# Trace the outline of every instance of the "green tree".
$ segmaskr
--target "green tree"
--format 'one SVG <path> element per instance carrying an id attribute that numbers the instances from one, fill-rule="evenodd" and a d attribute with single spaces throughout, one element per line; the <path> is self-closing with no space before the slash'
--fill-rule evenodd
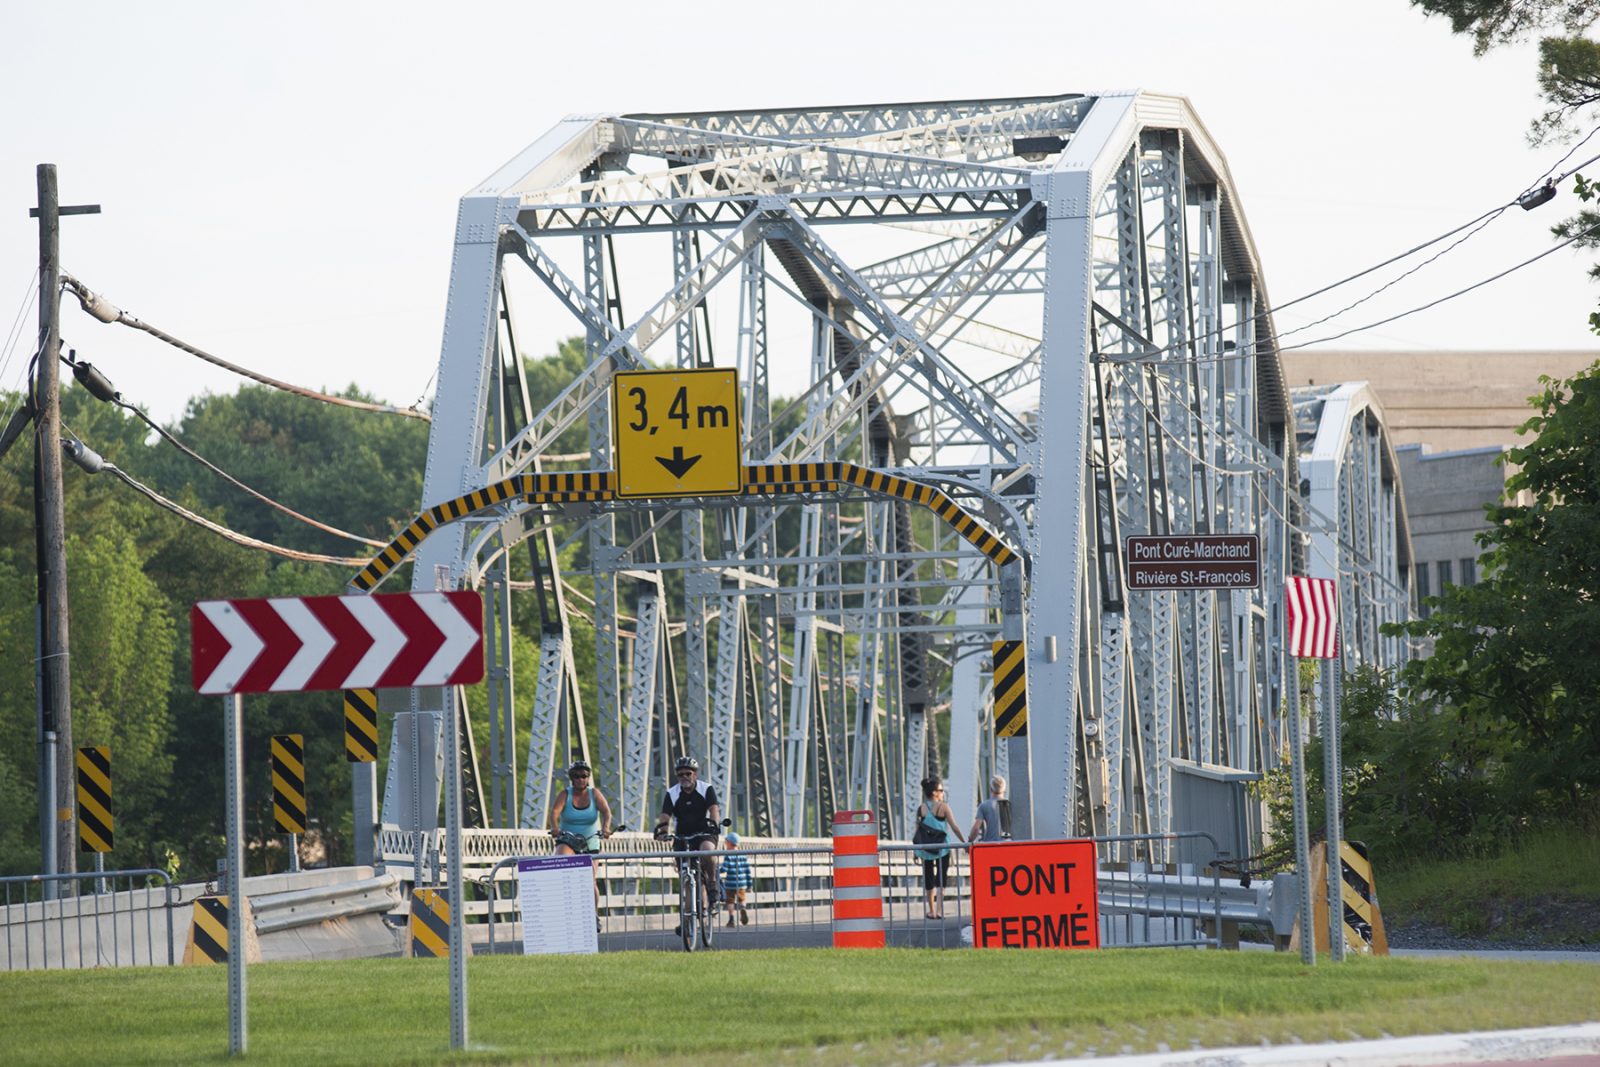
<path id="1" fill-rule="evenodd" d="M 1532 144 L 1570 140 L 1580 123 L 1594 119 L 1600 99 L 1600 43 L 1589 36 L 1600 16 L 1600 3 L 1595 0 L 1411 0 L 1428 14 L 1447 18 L 1454 33 L 1471 35 L 1478 56 L 1496 47 L 1538 39 L 1537 84 L 1546 109 L 1530 124 L 1529 139 Z M 1552 232 L 1561 239 L 1574 238 L 1577 247 L 1600 247 L 1600 211 L 1586 207 L 1552 227 Z M 1586 203 L 1593 199 L 1581 176 L 1577 177 L 1577 191 Z M 1600 332 L 1600 312 L 1590 316 L 1590 325 Z M 1600 279 L 1600 262 L 1590 268 L 1590 275 Z"/>
<path id="2" fill-rule="evenodd" d="M 1532 440 L 1507 452 L 1506 462 L 1516 470 L 1507 480 L 1504 502 L 1487 510 L 1492 527 L 1482 535 L 1484 575 L 1477 585 L 1448 587 L 1429 618 L 1404 625 L 1404 632 L 1433 640 L 1433 655 L 1407 665 L 1403 679 L 1411 694 L 1435 696 L 1455 711 L 1464 726 L 1492 740 L 1499 756 L 1498 785 L 1510 811 L 1528 817 L 1550 811 L 1572 813 L 1594 804 L 1600 793 L 1600 658 L 1594 654 L 1595 636 L 1600 630 L 1600 369 L 1600 363 L 1564 383 L 1543 378 L 1544 392 L 1532 400 L 1538 413 L 1519 429 Z"/>

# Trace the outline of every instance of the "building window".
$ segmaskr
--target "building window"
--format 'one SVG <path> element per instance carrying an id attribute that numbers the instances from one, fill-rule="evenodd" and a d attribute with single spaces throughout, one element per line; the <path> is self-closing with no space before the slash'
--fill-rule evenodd
<path id="1" fill-rule="evenodd" d="M 1460 585 L 1465 586 L 1472 586 L 1476 584 L 1477 576 L 1476 560 L 1472 558 L 1464 558 L 1459 561 L 1459 567 Z"/>
<path id="2" fill-rule="evenodd" d="M 1429 564 L 1424 562 L 1415 564 L 1414 568 L 1415 576 L 1414 581 L 1419 618 L 1428 618 L 1429 611 L 1425 602 L 1431 594 L 1429 578 Z"/>
<path id="3" fill-rule="evenodd" d="M 1438 574 L 1439 594 L 1443 595 L 1447 587 L 1455 584 L 1453 574 L 1453 562 L 1449 560 L 1438 561 Z"/>

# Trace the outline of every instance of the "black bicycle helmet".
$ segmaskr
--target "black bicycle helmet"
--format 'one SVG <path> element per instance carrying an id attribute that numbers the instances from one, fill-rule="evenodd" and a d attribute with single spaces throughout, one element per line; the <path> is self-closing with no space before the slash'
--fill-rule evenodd
<path id="1" fill-rule="evenodd" d="M 675 770 L 690 770 L 698 772 L 700 768 L 698 761 L 694 758 L 689 756 L 683 756 L 676 761 Z"/>
<path id="2" fill-rule="evenodd" d="M 592 775 L 592 769 L 589 763 L 584 760 L 580 759 L 573 762 L 566 771 L 569 777 L 579 772 L 586 772 Z"/>

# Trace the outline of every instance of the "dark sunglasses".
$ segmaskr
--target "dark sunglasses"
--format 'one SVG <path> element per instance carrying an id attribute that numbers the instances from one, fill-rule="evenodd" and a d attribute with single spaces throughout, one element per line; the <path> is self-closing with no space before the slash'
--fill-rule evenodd
<path id="1" fill-rule="evenodd" d="M 695 772 L 691 771 L 681 771 L 677 773 L 677 778 L 683 779 L 692 778 Z"/>
<path id="2" fill-rule="evenodd" d="M 587 780 L 592 776 L 586 772 L 580 772 L 569 775 L 570 779 L 575 780 Z"/>

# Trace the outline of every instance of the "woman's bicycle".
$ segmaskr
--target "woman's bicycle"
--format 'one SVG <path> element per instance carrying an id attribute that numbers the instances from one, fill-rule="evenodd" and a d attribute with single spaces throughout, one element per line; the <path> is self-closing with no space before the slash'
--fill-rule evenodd
<path id="1" fill-rule="evenodd" d="M 710 901 L 711 894 L 709 885 L 702 893 L 701 859 L 696 854 L 700 840 L 719 836 L 715 833 L 700 833 L 683 837 L 685 851 L 678 854 L 677 860 L 679 883 L 679 920 L 678 931 L 687 952 L 694 951 L 698 937 L 698 943 L 709 950 L 713 945 L 716 922 L 716 905 Z M 731 820 L 724 819 L 722 825 L 731 825 Z"/>

